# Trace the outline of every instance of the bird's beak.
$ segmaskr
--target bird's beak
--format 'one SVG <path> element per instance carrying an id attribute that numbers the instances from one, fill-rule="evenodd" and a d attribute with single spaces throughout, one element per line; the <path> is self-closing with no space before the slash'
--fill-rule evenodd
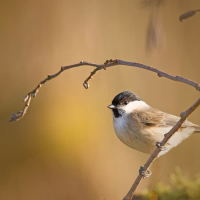
<path id="1" fill-rule="evenodd" d="M 117 107 L 112 104 L 108 106 L 108 108 L 113 109 L 117 109 Z"/>

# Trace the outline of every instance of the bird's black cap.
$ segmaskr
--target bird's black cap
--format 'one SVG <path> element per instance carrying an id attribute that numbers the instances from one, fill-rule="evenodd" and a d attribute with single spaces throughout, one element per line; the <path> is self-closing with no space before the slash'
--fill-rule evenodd
<path id="1" fill-rule="evenodd" d="M 112 105 L 116 105 L 114 106 L 120 105 L 124 105 L 132 101 L 137 101 L 135 100 L 139 101 L 143 100 L 141 99 L 136 95 L 133 93 L 129 91 L 125 91 L 120 93 L 116 96 L 115 96 L 112 102 Z"/>

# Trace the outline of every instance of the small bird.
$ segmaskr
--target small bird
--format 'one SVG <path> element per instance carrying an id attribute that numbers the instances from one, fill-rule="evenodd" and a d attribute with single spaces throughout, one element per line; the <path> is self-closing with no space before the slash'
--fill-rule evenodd
<path id="1" fill-rule="evenodd" d="M 117 136 L 123 143 L 132 148 L 144 153 L 151 154 L 155 150 L 156 146 L 161 148 L 162 151 L 158 154 L 158 157 L 166 153 L 181 142 L 188 137 L 194 132 L 200 132 L 200 126 L 192 123 L 186 120 L 182 125 L 178 132 L 175 133 L 169 140 L 165 147 L 162 147 L 158 144 L 164 139 L 164 135 L 170 131 L 174 125 L 178 122 L 180 118 L 176 116 L 163 112 L 148 105 L 143 100 L 133 93 L 129 91 L 125 91 L 114 97 L 111 105 L 108 106 L 108 108 L 112 109 L 113 117 L 113 123 L 115 132 Z M 144 174 L 141 167 L 140 171 L 143 176 Z"/>

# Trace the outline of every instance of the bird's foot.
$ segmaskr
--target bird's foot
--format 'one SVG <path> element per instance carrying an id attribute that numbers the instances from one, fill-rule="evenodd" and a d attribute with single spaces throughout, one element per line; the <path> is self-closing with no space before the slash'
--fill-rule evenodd
<path id="1" fill-rule="evenodd" d="M 163 146 L 162 146 L 160 142 L 157 142 L 156 145 L 161 151 L 163 151 L 167 150 L 167 147 Z"/>
<path id="2" fill-rule="evenodd" d="M 148 168 L 145 172 L 144 167 L 145 166 L 141 166 L 139 170 L 139 174 L 143 176 L 143 178 L 148 178 L 152 173 Z"/>

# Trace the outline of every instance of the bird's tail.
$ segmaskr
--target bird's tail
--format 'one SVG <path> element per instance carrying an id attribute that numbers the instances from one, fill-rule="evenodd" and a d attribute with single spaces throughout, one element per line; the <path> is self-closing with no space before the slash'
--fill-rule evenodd
<path id="1" fill-rule="evenodd" d="M 195 132 L 200 132 L 200 126 L 196 125 L 198 126 L 195 126 Z"/>

